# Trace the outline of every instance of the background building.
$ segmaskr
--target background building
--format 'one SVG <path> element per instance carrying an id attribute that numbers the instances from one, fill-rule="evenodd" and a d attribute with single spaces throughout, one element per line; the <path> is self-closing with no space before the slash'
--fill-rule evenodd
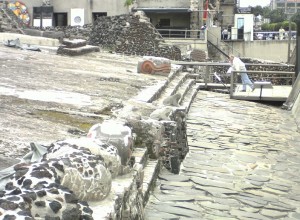
<path id="1" fill-rule="evenodd" d="M 29 16 L 30 20 L 29 25 L 36 26 L 40 26 L 41 16 L 43 19 L 42 26 L 58 26 L 77 25 L 81 25 L 91 23 L 99 16 L 112 16 L 129 13 L 130 8 L 124 5 L 125 0 L 80 0 L 72 1 L 50 0 L 23 0 L 21 1 L 8 1 L 11 9 L 20 15 L 19 17 L 21 18 Z"/>
<path id="2" fill-rule="evenodd" d="M 279 9 L 283 9 L 287 12 L 285 13 L 293 14 L 299 12 L 300 12 L 300 0 L 271 0 L 271 5 L 270 3 L 271 9 L 272 10 Z"/>

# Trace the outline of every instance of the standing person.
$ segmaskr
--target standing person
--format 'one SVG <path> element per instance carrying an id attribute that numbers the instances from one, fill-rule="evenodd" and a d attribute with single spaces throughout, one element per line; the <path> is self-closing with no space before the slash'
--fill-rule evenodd
<path id="1" fill-rule="evenodd" d="M 228 39 L 228 32 L 227 28 L 224 28 L 222 32 L 223 39 L 226 40 Z"/>
<path id="2" fill-rule="evenodd" d="M 245 65 L 239 58 L 234 56 L 235 55 L 230 55 L 229 57 L 229 61 L 231 65 L 231 69 L 234 71 L 245 71 L 239 73 L 241 77 L 241 82 L 242 80 L 243 87 L 241 91 L 242 92 L 246 92 L 246 86 L 249 85 L 251 89 L 251 91 L 254 91 L 254 86 L 252 82 L 249 78 L 247 73 L 245 72 L 247 71 Z"/>
<path id="3" fill-rule="evenodd" d="M 282 26 L 279 30 L 279 39 L 282 40 L 284 39 L 285 29 L 284 30 Z"/>
<path id="4" fill-rule="evenodd" d="M 202 40 L 206 39 L 205 38 L 205 36 L 206 24 L 205 24 L 201 26 L 200 31 L 199 38 Z"/>

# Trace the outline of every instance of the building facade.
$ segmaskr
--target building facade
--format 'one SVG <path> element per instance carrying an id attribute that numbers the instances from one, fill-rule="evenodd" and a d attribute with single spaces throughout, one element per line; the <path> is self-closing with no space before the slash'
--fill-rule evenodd
<path id="1" fill-rule="evenodd" d="M 125 0 L 78 0 L 74 1 L 48 0 L 31 0 L 13 1 L 7 1 L 9 8 L 13 10 L 18 17 L 24 21 L 27 25 L 39 27 L 56 26 L 81 25 L 93 23 L 96 18 L 100 16 L 112 16 L 126 14 L 132 11 L 144 11 L 153 25 L 159 28 L 194 30 L 199 30 L 205 23 L 207 27 L 216 26 L 227 27 L 234 24 L 234 17 L 237 0 L 135 0 L 133 5 L 129 7 L 124 5 Z"/>
<path id="2" fill-rule="evenodd" d="M 11 9 L 22 19 L 24 18 L 29 19 L 28 25 L 35 26 L 58 26 L 77 25 L 81 25 L 91 23 L 99 16 L 112 16 L 129 13 L 130 8 L 124 5 L 125 0 L 72 0 L 68 1 L 54 0 L 23 0 L 21 1 L 6 1 Z"/>
<path id="3" fill-rule="evenodd" d="M 162 28 L 175 29 L 185 29 L 196 30 L 201 28 L 205 23 L 207 27 L 214 26 L 224 26 L 233 25 L 234 21 L 234 16 L 237 0 L 154 0 L 136 0 L 136 6 L 135 10 L 140 10 L 144 11 L 154 26 Z"/>
<path id="4" fill-rule="evenodd" d="M 299 12 L 300 12 L 300 0 L 271 0 L 271 4 L 270 5 L 272 10 L 278 9 L 282 9 L 288 14 L 293 14 Z"/>

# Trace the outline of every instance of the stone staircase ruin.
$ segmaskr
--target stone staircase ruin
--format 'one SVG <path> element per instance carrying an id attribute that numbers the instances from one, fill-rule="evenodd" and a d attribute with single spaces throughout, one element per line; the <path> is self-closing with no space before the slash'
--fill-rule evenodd
<path id="1" fill-rule="evenodd" d="M 96 46 L 88 45 L 87 46 L 87 41 L 82 39 L 72 39 L 74 40 L 67 39 L 63 39 L 62 44 L 59 48 L 58 47 L 57 54 L 66 55 L 72 56 L 81 55 L 92 52 L 99 52 L 100 50 L 100 48 Z"/>
<path id="2" fill-rule="evenodd" d="M 186 132 L 186 125 L 185 118 L 193 99 L 198 91 L 198 86 L 193 78 L 190 78 L 188 72 L 182 72 L 182 68 L 177 66 L 172 65 L 171 73 L 166 77 L 165 81 L 157 85 L 145 89 L 140 94 L 129 101 L 121 111 L 115 113 L 115 117 L 127 124 L 135 135 L 135 145 L 132 154 L 133 167 L 134 175 L 117 176 L 113 181 L 112 186 L 114 196 L 109 196 L 103 201 L 89 203 L 97 219 L 144 219 L 143 212 L 144 208 L 147 203 L 152 190 L 154 189 L 156 180 L 162 169 L 167 170 L 173 173 L 179 173 L 180 165 L 188 151 Z M 171 107 L 172 111 L 170 112 L 168 120 L 159 120 L 148 118 L 155 111 L 166 107 Z M 178 106 L 164 106 L 163 101 L 171 96 L 178 93 L 182 94 L 178 101 Z M 102 211 L 107 209 L 107 213 Z"/>

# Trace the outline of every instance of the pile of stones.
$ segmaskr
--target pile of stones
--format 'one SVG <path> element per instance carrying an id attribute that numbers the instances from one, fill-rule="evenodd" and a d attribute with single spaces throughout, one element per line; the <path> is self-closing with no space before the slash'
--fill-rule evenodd
<path id="1" fill-rule="evenodd" d="M 92 45 L 102 46 L 118 53 L 123 53 L 127 55 L 155 56 L 159 57 L 163 57 L 175 60 L 181 60 L 181 53 L 179 48 L 173 46 L 169 46 L 163 45 L 163 39 L 155 28 L 141 12 L 133 14 L 109 17 L 100 17 L 96 20 L 91 33 L 89 42 Z"/>

